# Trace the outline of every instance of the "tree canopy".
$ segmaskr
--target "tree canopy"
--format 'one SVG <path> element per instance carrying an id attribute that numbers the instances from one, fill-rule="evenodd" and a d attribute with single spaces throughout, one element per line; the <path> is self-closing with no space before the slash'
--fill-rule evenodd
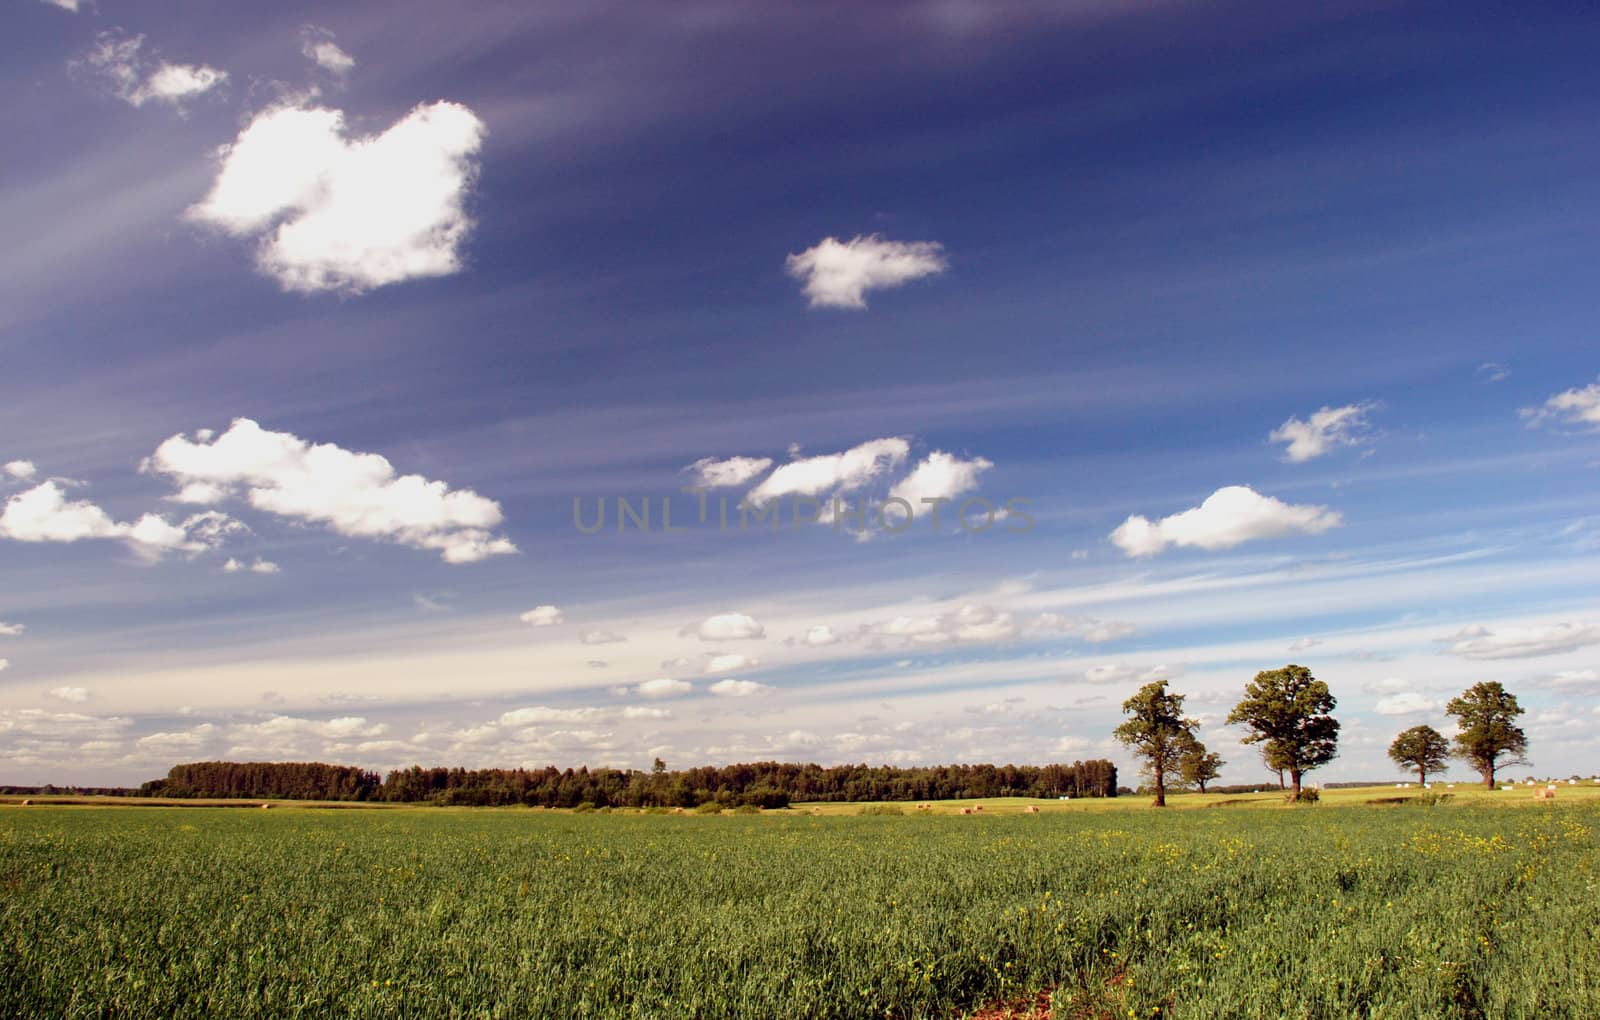
<path id="1" fill-rule="evenodd" d="M 1123 705 L 1123 712 L 1131 717 L 1116 728 L 1113 735 L 1143 761 L 1143 772 L 1152 779 L 1156 793 L 1155 807 L 1165 807 L 1166 776 L 1179 769 L 1186 749 L 1196 742 L 1193 732 L 1198 723 L 1182 716 L 1184 696 L 1167 692 L 1166 681 L 1155 681 L 1145 685 Z"/>
<path id="2" fill-rule="evenodd" d="M 1300 798 L 1302 774 L 1328 763 L 1336 757 L 1340 723 L 1330 715 L 1337 703 L 1325 683 L 1316 679 L 1308 668 L 1291 663 L 1280 669 L 1260 671 L 1247 686 L 1244 697 L 1228 716 L 1228 724 L 1244 724 L 1250 729 L 1244 743 L 1266 742 L 1265 759 L 1269 767 L 1289 771 L 1294 798 Z"/>
<path id="3" fill-rule="evenodd" d="M 1418 725 L 1405 730 L 1397 736 L 1388 749 L 1388 755 L 1395 763 L 1418 773 L 1419 783 L 1426 785 L 1428 774 L 1446 771 L 1450 750 L 1449 743 L 1443 735 L 1428 725 Z"/>
<path id="4" fill-rule="evenodd" d="M 1496 770 L 1500 765 L 1526 764 L 1527 736 L 1514 722 L 1524 711 L 1513 696 L 1497 681 L 1479 682 L 1448 704 L 1445 711 L 1457 719 L 1459 731 L 1455 739 L 1455 752 L 1482 776 L 1487 787 L 1494 788 Z"/>
<path id="5" fill-rule="evenodd" d="M 1180 771 L 1184 784 L 1197 786 L 1200 792 L 1205 794 L 1207 784 L 1218 778 L 1222 766 L 1227 763 L 1217 752 L 1209 752 L 1205 744 L 1191 736 L 1182 751 L 1180 758 Z"/>

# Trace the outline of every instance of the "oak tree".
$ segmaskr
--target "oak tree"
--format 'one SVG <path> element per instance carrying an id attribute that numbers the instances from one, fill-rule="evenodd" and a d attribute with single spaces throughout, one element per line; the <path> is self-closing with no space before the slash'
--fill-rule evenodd
<path id="1" fill-rule="evenodd" d="M 1398 735 L 1388 749 L 1388 755 L 1395 763 L 1418 773 L 1420 784 L 1426 785 L 1428 774 L 1446 771 L 1450 750 L 1449 743 L 1443 735 L 1428 725 L 1418 725 L 1406 730 Z"/>
<path id="2" fill-rule="evenodd" d="M 1506 691 L 1498 681 L 1479 682 L 1448 704 L 1445 711 L 1457 719 L 1459 732 L 1455 738 L 1455 753 L 1482 776 L 1488 789 L 1494 787 L 1496 770 L 1500 765 L 1526 764 L 1527 736 L 1515 723 L 1516 718 L 1524 713 L 1515 696 Z"/>
<path id="3" fill-rule="evenodd" d="M 1329 714 L 1338 704 L 1325 683 L 1316 679 L 1308 668 L 1290 663 L 1281 669 L 1262 671 L 1247 685 L 1244 697 L 1228 716 L 1228 724 L 1243 724 L 1250 728 L 1244 743 L 1266 743 L 1268 766 L 1289 772 L 1293 796 L 1299 800 L 1304 773 L 1326 764 L 1336 758 L 1339 723 Z"/>
<path id="4" fill-rule="evenodd" d="M 1143 770 L 1153 781 L 1156 797 L 1154 807 L 1165 807 L 1166 776 L 1178 770 L 1186 748 L 1195 741 L 1193 732 L 1198 723 L 1182 716 L 1184 696 L 1167 692 L 1166 681 L 1156 681 L 1145 685 L 1123 705 L 1123 710 L 1130 718 L 1115 729 L 1114 736 L 1144 762 Z"/>

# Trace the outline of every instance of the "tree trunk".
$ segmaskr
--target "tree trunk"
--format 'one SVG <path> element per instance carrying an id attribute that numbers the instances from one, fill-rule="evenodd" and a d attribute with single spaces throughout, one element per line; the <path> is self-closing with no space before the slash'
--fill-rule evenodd
<path id="1" fill-rule="evenodd" d="M 1281 768 L 1277 770 L 1277 776 L 1281 790 L 1285 789 L 1284 771 Z"/>
<path id="2" fill-rule="evenodd" d="M 1483 772 L 1485 779 L 1485 785 L 1487 789 L 1492 790 L 1495 788 L 1495 769 L 1492 763 L 1485 768 Z"/>
<path id="3" fill-rule="evenodd" d="M 1419 768 L 1419 785 L 1426 788 L 1427 782 L 1426 775 L 1427 777 L 1426 768 Z"/>
<path id="4" fill-rule="evenodd" d="M 1164 771 L 1158 766 L 1154 772 L 1156 791 L 1155 807 L 1165 807 L 1164 784 Z"/>
<path id="5" fill-rule="evenodd" d="M 1298 800 L 1301 792 L 1301 772 L 1291 768 L 1290 772 L 1292 787 L 1292 794 L 1295 800 Z"/>

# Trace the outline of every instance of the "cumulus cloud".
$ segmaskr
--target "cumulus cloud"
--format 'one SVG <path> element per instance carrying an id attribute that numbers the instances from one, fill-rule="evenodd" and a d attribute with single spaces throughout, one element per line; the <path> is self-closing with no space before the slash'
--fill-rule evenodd
<path id="1" fill-rule="evenodd" d="M 712 683 L 708 689 L 714 695 L 725 697 L 746 697 L 772 691 L 776 689 L 768 685 L 746 680 L 738 680 L 729 678 Z"/>
<path id="2" fill-rule="evenodd" d="M 258 236 L 257 265 L 289 291 L 337 290 L 354 293 L 411 279 L 449 275 L 461 269 L 460 248 L 472 226 L 464 204 L 477 173 L 475 159 L 486 131 L 482 122 L 468 107 L 450 101 L 419 105 L 382 134 L 348 138 L 343 111 L 315 107 L 281 106 L 260 113 L 231 144 L 218 150 L 220 169 L 209 194 L 186 215 L 239 236 Z"/>
<path id="3" fill-rule="evenodd" d="M 600 630 L 594 630 L 583 633 L 579 639 L 583 645 L 599 645 L 625 642 L 626 638 L 622 635 L 610 631 Z"/>
<path id="4" fill-rule="evenodd" d="M 731 487 L 744 484 L 767 470 L 773 463 L 771 458 L 761 457 L 735 456 L 720 460 L 708 457 L 696 461 L 684 470 L 693 473 L 695 487 L 708 489 Z"/>
<path id="5" fill-rule="evenodd" d="M 1269 435 L 1269 441 L 1287 443 L 1285 454 L 1287 461 L 1299 463 L 1321 456 L 1337 446 L 1359 444 L 1363 438 L 1362 434 L 1368 425 L 1368 415 L 1375 405 L 1369 402 L 1336 407 L 1324 407 L 1313 413 L 1306 421 L 1291 417 Z"/>
<path id="6" fill-rule="evenodd" d="M 1388 696 L 1380 699 L 1375 706 L 1375 711 L 1385 716 L 1395 716 L 1415 714 L 1436 711 L 1439 707 L 1438 702 L 1431 700 L 1416 692 L 1406 692 Z"/>
<path id="7" fill-rule="evenodd" d="M 23 633 L 25 629 L 25 625 L 19 624 L 11 624 L 0 620 L 0 636 L 17 636 Z"/>
<path id="8" fill-rule="evenodd" d="M 909 454 L 910 443 L 902 437 L 888 437 L 869 441 L 839 453 L 796 459 L 779 467 L 760 484 L 746 494 L 745 501 L 755 506 L 762 506 L 774 499 L 789 495 L 819 497 L 856 488 L 903 463 Z"/>
<path id="9" fill-rule="evenodd" d="M 223 565 L 224 571 L 229 573 L 246 572 L 261 574 L 276 574 L 280 572 L 280 567 L 275 563 L 258 557 L 249 563 L 230 557 Z"/>
<path id="10" fill-rule="evenodd" d="M 356 60 L 336 44 L 334 32 L 310 24 L 302 28 L 302 55 L 325 70 L 337 75 L 342 75 L 354 68 Z"/>
<path id="11" fill-rule="evenodd" d="M 1153 522 L 1144 516 L 1132 515 L 1110 534 L 1111 541 L 1129 557 L 1153 556 L 1172 545 L 1213 550 L 1233 547 L 1247 541 L 1297 534 L 1318 534 L 1341 524 L 1341 515 L 1322 506 L 1289 504 L 1256 492 L 1248 486 L 1229 486 L 1217 490 L 1200 505 Z"/>
<path id="12" fill-rule="evenodd" d="M 657 698 L 675 696 L 689 693 L 692 689 L 692 685 L 688 682 L 671 678 L 659 678 L 640 683 L 635 690 L 638 695 L 651 698 Z"/>
<path id="13" fill-rule="evenodd" d="M 830 236 L 804 252 L 789 255 L 786 264 L 789 275 L 800 282 L 811 306 L 860 309 L 866 308 L 865 291 L 897 287 L 916 279 L 944 271 L 947 267 L 940 243 L 927 241 L 909 242 L 889 241 L 875 234 L 842 241 Z"/>
<path id="14" fill-rule="evenodd" d="M 243 530 L 243 526 L 218 510 L 195 514 L 175 525 L 157 514 L 145 514 L 132 523 L 116 521 L 100 507 L 86 500 L 70 500 L 58 481 L 50 480 L 9 498 L 0 514 L 0 537 L 18 541 L 70 543 L 87 539 L 121 539 L 142 559 L 154 560 L 169 552 L 199 553 L 218 547 L 228 534 Z"/>
<path id="15" fill-rule="evenodd" d="M 597 708 L 589 707 L 562 709 L 543 706 L 536 706 L 508 711 L 498 718 L 499 724 L 507 726 L 524 726 L 537 724 L 591 722 L 601 719 L 607 715 L 605 711 Z"/>
<path id="16" fill-rule="evenodd" d="M 192 440 L 180 433 L 164 441 L 144 464 L 145 469 L 171 477 L 187 493 L 198 483 L 214 501 L 240 494 L 256 509 L 300 521 L 320 523 L 348 537 L 383 539 L 415 548 L 437 550 L 447 563 L 464 563 L 516 552 L 514 544 L 492 532 L 503 520 L 499 504 L 470 490 L 451 490 L 446 483 L 412 475 L 398 476 L 389 461 L 381 455 L 349 451 L 332 444 L 312 444 L 289 433 L 267 431 L 251 420 L 239 417 L 221 437 L 204 430 Z"/>
<path id="17" fill-rule="evenodd" d="M 806 646 L 818 647 L 830 645 L 837 643 L 839 639 L 828 625 L 816 625 L 809 628 L 801 640 Z"/>
<path id="18" fill-rule="evenodd" d="M 665 709 L 642 706 L 628 706 L 623 709 L 623 718 L 629 720 L 663 720 L 672 718 L 672 711 Z"/>
<path id="19" fill-rule="evenodd" d="M 933 451 L 913 471 L 890 489 L 889 497 L 903 499 L 910 505 L 914 514 L 922 514 L 926 508 L 922 500 L 951 499 L 976 489 L 982 473 L 992 468 L 994 463 L 980 457 L 965 461 L 944 451 Z"/>
<path id="20" fill-rule="evenodd" d="M 1594 382 L 1582 388 L 1569 389 L 1548 398 L 1541 406 L 1520 409 L 1520 414 L 1531 426 L 1554 424 L 1581 427 L 1587 429 L 1600 428 L 1600 382 Z"/>
<path id="21" fill-rule="evenodd" d="M 228 80 L 226 72 L 205 65 L 181 64 L 159 61 L 153 67 L 144 53 L 144 35 L 128 36 L 119 29 L 99 33 L 93 47 L 72 65 L 100 79 L 118 97 L 137 108 L 153 100 L 180 107 L 183 102 L 212 90 Z"/>
<path id="22" fill-rule="evenodd" d="M 4 463 L 3 472 L 9 477 L 20 480 L 29 480 L 37 474 L 37 469 L 33 462 L 23 459 L 19 459 Z"/>
<path id="23" fill-rule="evenodd" d="M 1057 635 L 1075 637 L 1090 643 L 1101 643 L 1127 637 L 1137 632 L 1137 626 L 1131 622 L 1102 620 L 1094 617 L 1069 616 L 1050 612 L 1038 614 L 1028 625 L 1029 632 L 1036 635 Z"/>
<path id="24" fill-rule="evenodd" d="M 1568 652 L 1600 643 L 1600 626 L 1584 624 L 1559 623 L 1540 627 L 1505 628 L 1495 632 L 1482 625 L 1474 625 L 1463 629 L 1447 640 L 1446 653 L 1473 660 L 1489 660 L 1536 657 Z"/>
<path id="25" fill-rule="evenodd" d="M 536 607 L 520 615 L 519 619 L 523 622 L 535 627 L 551 626 L 562 623 L 564 619 L 564 613 L 559 608 L 553 605 L 545 604 Z"/>
<path id="26" fill-rule="evenodd" d="M 720 674 L 754 667 L 760 664 L 758 660 L 739 653 L 730 653 L 711 657 L 707 662 L 704 670 L 706 674 Z"/>
<path id="27" fill-rule="evenodd" d="M 747 614 L 735 612 L 710 616 L 693 629 L 693 634 L 703 641 L 726 641 L 765 638 L 764 626 Z"/>
<path id="28" fill-rule="evenodd" d="M 89 692 L 86 688 L 73 686 L 63 686 L 54 688 L 49 691 L 50 696 L 62 701 L 73 703 L 85 703 L 89 698 Z"/>
<path id="29" fill-rule="evenodd" d="M 955 611 L 922 616 L 900 615 L 879 623 L 864 626 L 860 632 L 861 636 L 881 643 L 885 638 L 901 646 L 997 641 L 1016 637 L 1020 630 L 1011 613 L 998 610 L 991 606 L 978 604 L 965 604 Z"/>

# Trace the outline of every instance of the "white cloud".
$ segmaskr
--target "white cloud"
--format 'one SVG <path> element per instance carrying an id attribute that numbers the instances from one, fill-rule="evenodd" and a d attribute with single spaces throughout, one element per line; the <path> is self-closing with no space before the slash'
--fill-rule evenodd
<path id="1" fill-rule="evenodd" d="M 948 267 L 937 242 L 901 242 L 885 240 L 875 234 L 842 241 L 830 236 L 802 253 L 789 255 L 786 264 L 789 275 L 800 281 L 812 307 L 866 308 L 865 291 L 896 287 L 916 279 L 941 272 Z"/>
<path id="2" fill-rule="evenodd" d="M 1102 620 L 1094 617 L 1077 617 L 1047 612 L 1040 614 L 1029 623 L 1028 630 L 1035 634 L 1055 634 L 1077 637 L 1089 643 L 1101 643 L 1127 637 L 1137 632 L 1137 626 L 1131 622 Z"/>
<path id="3" fill-rule="evenodd" d="M 243 529 L 242 525 L 216 510 L 194 515 L 176 525 L 155 514 L 144 514 L 133 523 L 117 522 L 100 507 L 86 500 L 70 500 L 55 479 L 8 498 L 0 518 L 0 537 L 26 542 L 49 542 L 70 543 L 86 539 L 121 539 L 142 558 L 153 561 L 170 550 L 194 554 L 218 547 L 226 535 Z"/>
<path id="4" fill-rule="evenodd" d="M 1018 636 L 1019 629 L 1011 613 L 1000 611 L 988 605 L 965 604 L 955 611 L 925 616 L 899 615 L 884 622 L 863 627 L 860 634 L 871 639 L 891 639 L 902 646 L 946 644 L 950 643 L 1002 641 Z"/>
<path id="5" fill-rule="evenodd" d="M 312 444 L 289 433 L 266 431 L 250 419 L 238 418 L 221 437 L 200 433 L 193 442 L 180 433 L 164 441 L 145 463 L 146 469 L 170 476 L 187 490 L 194 482 L 214 487 L 217 495 L 233 495 L 239 488 L 255 509 L 298 520 L 324 524 L 345 536 L 384 539 L 415 548 L 437 550 L 447 563 L 465 563 L 517 551 L 509 540 L 491 532 L 503 520 L 499 504 L 470 490 L 451 490 L 446 483 L 412 475 L 397 476 L 390 462 L 379 454 L 351 452 L 332 444 Z"/>
<path id="6" fill-rule="evenodd" d="M 105 82 L 113 94 L 137 108 L 153 100 L 179 107 L 186 100 L 210 91 L 227 80 L 228 73 L 206 65 L 178 64 L 162 61 L 149 71 L 149 63 L 142 53 L 144 40 L 142 35 L 128 36 L 119 29 L 99 33 L 93 48 L 72 66 L 87 70 Z"/>
<path id="7" fill-rule="evenodd" d="M 1097 685 L 1127 685 L 1142 684 L 1163 680 L 1171 680 L 1181 676 L 1183 671 L 1181 667 L 1174 668 L 1163 665 L 1141 668 L 1119 663 L 1103 663 L 1089 668 L 1078 678 L 1087 683 Z"/>
<path id="8" fill-rule="evenodd" d="M 1415 692 L 1405 692 L 1384 697 L 1377 702 L 1375 709 L 1377 713 L 1388 716 L 1396 716 L 1431 712 L 1438 709 L 1438 703 Z"/>
<path id="9" fill-rule="evenodd" d="M 1340 515 L 1322 506 L 1288 504 L 1272 497 L 1263 496 L 1247 486 L 1227 486 L 1216 491 L 1200 505 L 1154 522 L 1140 515 L 1131 516 L 1110 534 L 1111 541 L 1127 555 L 1133 557 L 1154 555 L 1173 545 L 1213 550 L 1233 547 L 1246 541 L 1278 537 L 1297 533 L 1318 534 L 1340 524 Z"/>
<path id="10" fill-rule="evenodd" d="M 1363 438 L 1362 434 L 1368 423 L 1366 418 L 1375 405 L 1369 402 L 1332 408 L 1324 407 L 1314 413 L 1305 421 L 1291 417 L 1269 435 L 1269 441 L 1286 443 L 1286 459 L 1293 463 L 1303 462 L 1322 455 L 1337 446 L 1359 444 Z"/>
<path id="11" fill-rule="evenodd" d="M 771 458 L 761 457 L 735 456 L 720 460 L 708 457 L 696 461 L 684 470 L 694 473 L 694 486 L 707 489 L 730 487 L 744 484 L 767 470 L 774 463 Z"/>
<path id="12" fill-rule="evenodd" d="M 765 638 L 765 629 L 757 620 L 743 613 L 734 612 L 710 616 L 700 623 L 692 632 L 700 639 L 706 641 L 721 641 Z"/>
<path id="13" fill-rule="evenodd" d="M 828 625 L 816 625 L 809 628 L 802 640 L 803 644 L 814 647 L 818 647 L 830 645 L 837 643 L 839 639 Z"/>
<path id="14" fill-rule="evenodd" d="M 623 718 L 629 720 L 663 720 L 672 718 L 672 711 L 665 709 L 641 706 L 628 706 L 623 709 Z"/>
<path id="15" fill-rule="evenodd" d="M 1298 639 L 1294 641 L 1288 646 L 1288 650 L 1292 652 L 1304 651 L 1321 644 L 1321 639 L 1307 637 Z"/>
<path id="16" fill-rule="evenodd" d="M 978 488 L 980 474 L 993 467 L 993 463 L 981 457 L 966 461 L 942 451 L 933 451 L 913 471 L 890 489 L 889 496 L 906 500 L 915 515 L 921 515 L 932 509 L 924 505 L 923 500 L 951 499 Z"/>
<path id="17" fill-rule="evenodd" d="M 33 478 L 38 470 L 32 461 L 21 459 L 5 462 L 3 467 L 4 473 L 10 477 L 21 480 L 27 480 Z"/>
<path id="18" fill-rule="evenodd" d="M 908 441 L 898 436 L 867 441 L 843 452 L 794 460 L 777 468 L 767 479 L 746 494 L 745 501 L 760 507 L 773 499 L 789 495 L 816 497 L 857 487 L 904 462 L 910 450 Z"/>
<path id="19" fill-rule="evenodd" d="M 660 678 L 643 682 L 638 685 L 635 692 L 641 696 L 654 698 L 675 696 L 688 693 L 692 690 L 692 684 L 687 682 L 670 678 Z"/>
<path id="20" fill-rule="evenodd" d="M 44 3 L 54 6 L 67 11 L 76 13 L 80 8 L 80 0 L 43 0 Z"/>
<path id="21" fill-rule="evenodd" d="M 728 678 L 716 682 L 710 685 L 709 690 L 713 695 L 725 697 L 746 697 L 772 691 L 776 689 L 768 685 L 746 680 L 739 680 Z"/>
<path id="22" fill-rule="evenodd" d="M 545 604 L 536 607 L 520 615 L 519 619 L 523 622 L 535 627 L 544 627 L 562 623 L 564 619 L 564 613 L 559 608 L 553 605 Z"/>
<path id="23" fill-rule="evenodd" d="M 498 720 L 499 724 L 507 726 L 524 726 L 536 724 L 591 722 L 603 718 L 607 713 L 601 709 L 590 707 L 560 709 L 541 706 L 537 706 L 509 711 L 501 715 Z"/>
<path id="24" fill-rule="evenodd" d="M 1489 660 L 1536 657 L 1567 652 L 1600 643 L 1600 626 L 1560 623 L 1541 627 L 1508 628 L 1498 631 L 1479 625 L 1464 628 L 1447 641 L 1446 653 L 1476 660 Z"/>
<path id="25" fill-rule="evenodd" d="M 219 150 L 220 170 L 209 195 L 187 215 L 238 236 L 260 235 L 257 265 L 291 291 L 337 290 L 355 292 L 412 279 L 453 274 L 461 268 L 460 247 L 473 225 L 463 205 L 476 175 L 475 158 L 486 128 L 469 108 L 449 101 L 418 106 L 382 134 L 347 139 L 344 114 L 337 110 L 283 106 L 260 113 L 231 144 Z"/>
<path id="26" fill-rule="evenodd" d="M 62 701 L 73 703 L 85 703 L 89 698 L 89 691 L 83 687 L 67 686 L 60 686 L 49 691 L 50 696 Z"/>
<path id="27" fill-rule="evenodd" d="M 334 32 L 315 26 L 308 25 L 302 28 L 302 55 L 325 70 L 337 75 L 342 75 L 354 68 L 356 60 L 336 44 Z"/>
<path id="28" fill-rule="evenodd" d="M 0 620 L 0 636 L 17 636 L 22 634 L 26 630 L 25 625 L 19 624 L 10 624 Z"/>
<path id="29" fill-rule="evenodd" d="M 280 572 L 280 567 L 275 563 L 258 557 L 253 562 L 247 563 L 231 557 L 222 565 L 225 572 L 233 573 L 246 571 L 261 574 L 275 574 Z"/>
<path id="30" fill-rule="evenodd" d="M 1552 423 L 1593 428 L 1600 428 L 1600 382 L 1594 382 L 1582 388 L 1569 389 L 1550 397 L 1540 406 L 1521 409 L 1520 414 L 1531 426 Z"/>
<path id="31" fill-rule="evenodd" d="M 1368 693 L 1389 694 L 1409 691 L 1414 685 L 1412 681 L 1399 677 L 1388 677 L 1363 683 L 1362 689 Z"/>
<path id="32" fill-rule="evenodd" d="M 626 638 L 622 635 L 613 632 L 602 630 L 584 632 L 580 637 L 580 642 L 585 645 L 599 645 L 625 642 Z"/>
<path id="33" fill-rule="evenodd" d="M 758 660 L 739 653 L 730 653 L 714 656 L 709 659 L 705 667 L 705 674 L 720 674 L 754 667 L 760 664 Z"/>
<path id="34" fill-rule="evenodd" d="M 8 668 L 10 664 L 8 659 L 0 658 L 0 671 L 3 671 Z"/>

